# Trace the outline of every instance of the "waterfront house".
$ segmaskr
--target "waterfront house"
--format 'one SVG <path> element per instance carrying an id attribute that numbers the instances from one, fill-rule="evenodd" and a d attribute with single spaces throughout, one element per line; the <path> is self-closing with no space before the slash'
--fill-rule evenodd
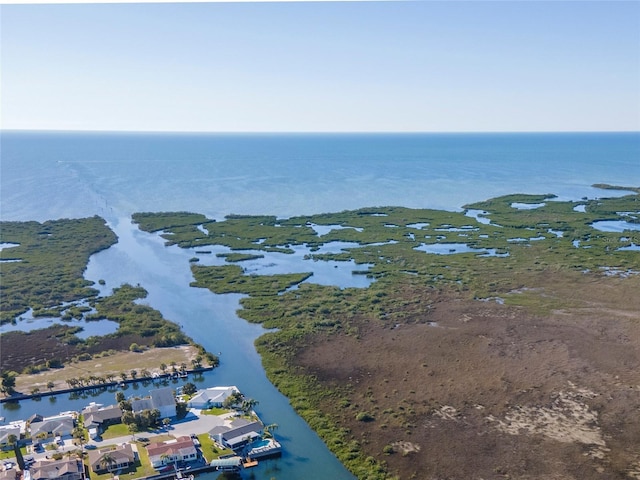
<path id="1" fill-rule="evenodd" d="M 125 443 L 112 448 L 106 448 L 89 452 L 89 463 L 91 470 L 97 474 L 102 474 L 108 472 L 112 472 L 130 467 L 136 461 L 136 455 L 130 443 Z"/>
<path id="2" fill-rule="evenodd" d="M 83 416 L 85 428 L 90 431 L 95 430 L 97 435 L 101 432 L 105 430 L 107 426 L 114 424 L 121 423 L 121 418 L 123 413 L 121 408 L 117 405 L 100 408 L 95 406 L 86 408 L 81 412 Z"/>
<path id="3" fill-rule="evenodd" d="M 31 479 L 34 480 L 49 480 L 53 479 L 60 480 L 80 480 L 83 478 L 84 468 L 82 462 L 77 459 L 71 459 L 67 458 L 62 460 L 40 461 L 35 462 L 30 469 Z"/>
<path id="4" fill-rule="evenodd" d="M 34 418 L 29 425 L 32 438 L 36 438 L 39 434 L 43 433 L 49 436 L 62 436 L 71 435 L 75 426 L 75 418 L 70 414 L 56 416 L 43 418 L 41 417 Z"/>
<path id="5" fill-rule="evenodd" d="M 157 442 L 151 443 L 146 447 L 150 462 L 153 468 L 158 469 L 176 462 L 191 462 L 197 460 L 198 455 L 197 450 L 192 438 L 188 436 L 182 436 L 175 439 L 163 442 Z"/>
<path id="6" fill-rule="evenodd" d="M 229 425 L 215 426 L 209 433 L 210 437 L 219 444 L 235 451 L 240 449 L 257 438 L 261 437 L 263 429 L 263 424 L 259 421 L 252 421 L 242 418 L 238 418 Z"/>
<path id="7" fill-rule="evenodd" d="M 151 410 L 156 409 L 160 411 L 160 418 L 172 417 L 176 417 L 176 402 L 172 387 L 165 387 L 149 391 L 150 395 L 141 399 L 135 399 L 131 400 L 131 405 L 134 413 L 139 413 L 145 410 Z"/>
<path id="8" fill-rule="evenodd" d="M 207 409 L 215 407 L 222 407 L 226 399 L 239 392 L 238 388 L 234 386 L 220 386 L 205 389 L 200 391 L 189 400 L 188 405 L 190 408 L 201 409 Z"/>
<path id="9" fill-rule="evenodd" d="M 19 440 L 21 436 L 21 429 L 19 424 L 10 424 L 6 425 L 0 426 L 0 448 L 5 449 L 11 448 L 9 438 L 13 434 L 16 438 L 16 440 Z"/>

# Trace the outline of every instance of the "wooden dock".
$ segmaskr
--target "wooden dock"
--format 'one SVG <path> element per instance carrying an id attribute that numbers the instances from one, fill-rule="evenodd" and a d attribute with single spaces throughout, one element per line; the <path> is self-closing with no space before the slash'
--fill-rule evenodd
<path id="1" fill-rule="evenodd" d="M 243 461 L 242 466 L 245 468 L 249 468 L 254 467 L 258 465 L 258 461 L 254 459 L 247 458 Z"/>

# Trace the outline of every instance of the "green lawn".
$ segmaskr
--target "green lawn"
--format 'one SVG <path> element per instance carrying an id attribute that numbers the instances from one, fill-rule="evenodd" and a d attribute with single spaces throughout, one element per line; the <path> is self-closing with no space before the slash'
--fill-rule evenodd
<path id="1" fill-rule="evenodd" d="M 205 415 L 214 415 L 216 416 L 231 412 L 231 410 L 229 409 L 228 409 L 216 407 L 210 409 L 204 410 L 200 412 Z"/>
<path id="2" fill-rule="evenodd" d="M 157 474 L 157 471 L 151 467 L 149 459 L 144 443 L 140 442 L 136 442 L 139 458 L 132 467 L 120 472 L 120 475 L 126 475 L 126 478 L 131 479 L 135 479 L 150 476 Z M 109 480 L 112 478 L 112 474 L 108 472 L 100 474 L 90 471 L 90 467 L 88 463 L 88 456 L 85 460 L 85 464 L 90 474 L 90 478 L 93 480 Z M 109 446 L 100 448 L 108 448 Z"/>
<path id="3" fill-rule="evenodd" d="M 4 450 L 0 451 L 0 460 L 15 459 L 15 453 L 13 449 L 9 450 Z M 23 451 L 23 455 L 27 455 L 24 448 L 20 449 Z"/>
<path id="4" fill-rule="evenodd" d="M 126 424 L 119 423 L 119 424 L 110 425 L 101 435 L 102 439 L 105 440 L 118 437 L 127 436 L 131 435 Z"/>
<path id="5" fill-rule="evenodd" d="M 214 442 L 207 433 L 198 435 L 198 439 L 201 445 L 201 450 L 206 461 L 209 462 L 212 460 L 221 456 L 233 453 L 231 449 L 221 449 L 216 446 Z"/>

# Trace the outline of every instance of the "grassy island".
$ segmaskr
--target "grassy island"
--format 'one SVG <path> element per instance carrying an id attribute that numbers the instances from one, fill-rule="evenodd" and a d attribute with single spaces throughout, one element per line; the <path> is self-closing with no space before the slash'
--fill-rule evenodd
<path id="1" fill-rule="evenodd" d="M 2 263 L 2 302 L 0 302 L 0 322 L 5 323 L 33 308 L 35 316 L 58 316 L 62 302 L 70 302 L 97 295 L 97 290 L 91 288 L 92 283 L 81 277 L 91 255 L 109 247 L 117 242 L 117 237 L 106 225 L 102 218 L 96 216 L 91 218 L 55 220 L 42 223 L 34 222 L 0 222 L 1 242 L 15 245 L 0 251 L 0 259 Z"/>
<path id="2" fill-rule="evenodd" d="M 621 478 L 640 466 L 634 445 L 640 444 L 640 418 L 630 413 L 640 407 L 640 269 L 639 234 L 631 228 L 619 233 L 596 228 L 601 221 L 638 222 L 640 217 L 639 189 L 624 187 L 635 194 L 571 202 L 559 201 L 552 195 L 510 195 L 468 205 L 460 212 L 384 207 L 284 219 L 266 216 L 231 216 L 217 223 L 191 214 L 146 214 L 134 217 L 142 229 L 158 231 L 168 243 L 191 249 L 220 244 L 249 255 L 307 245 L 310 260 L 352 261 L 371 266 L 365 273 L 376 280 L 369 288 L 341 288 L 313 284 L 313 277 L 296 279 L 298 289 L 282 292 L 288 282 L 281 275 L 259 279 L 245 274 L 240 266 L 206 267 L 192 266 L 196 285 L 217 292 L 238 292 L 250 295 L 242 300 L 241 317 L 277 329 L 256 341 L 268 376 L 357 478 L 468 478 L 576 476 L 583 478 Z M 336 241 L 354 243 L 338 253 L 319 253 L 320 246 Z"/>
<path id="3" fill-rule="evenodd" d="M 1 242 L 2 276 L 0 309 L 2 322 L 14 322 L 31 308 L 36 322 L 38 317 L 59 317 L 63 322 L 47 327 L 26 332 L 14 331 L 0 335 L 0 357 L 3 374 L 15 377 L 19 374 L 30 375 L 54 369 L 60 369 L 71 362 L 86 361 L 116 352 L 142 352 L 151 348 L 191 344 L 201 357 L 211 365 L 217 365 L 217 359 L 183 334 L 179 326 L 163 317 L 156 309 L 135 302 L 147 296 L 146 290 L 140 286 L 123 285 L 113 290 L 110 296 L 98 297 L 98 291 L 82 276 L 90 256 L 116 243 L 117 238 L 102 218 L 66 219 L 43 222 L 0 222 Z M 115 333 L 83 339 L 77 336 L 83 327 L 65 324 L 64 320 L 72 319 L 91 321 L 109 320 L 118 324 Z M 3 391 L 6 395 L 13 392 L 9 382 Z M 18 379 L 19 386 L 26 383 Z"/>

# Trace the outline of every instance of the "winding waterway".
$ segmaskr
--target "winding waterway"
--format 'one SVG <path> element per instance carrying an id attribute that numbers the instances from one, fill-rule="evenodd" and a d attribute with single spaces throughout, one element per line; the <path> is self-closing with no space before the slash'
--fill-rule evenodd
<path id="1" fill-rule="evenodd" d="M 275 423 L 279 426 L 275 434 L 284 447 L 282 458 L 261 462 L 255 472 L 258 477 L 325 479 L 330 478 L 353 478 L 350 474 L 330 452 L 318 437 L 292 409 L 288 401 L 267 379 L 253 344 L 254 340 L 264 332 L 263 328 L 240 319 L 236 314 L 241 296 L 232 294 L 216 295 L 207 290 L 189 287 L 192 278 L 188 260 L 194 253 L 175 247 L 165 247 L 160 237 L 140 231 L 124 217 L 110 225 L 119 237 L 117 245 L 92 257 L 86 272 L 86 278 L 94 281 L 105 280 L 104 290 L 126 283 L 143 285 L 150 292 L 145 301 L 162 312 L 165 317 L 180 324 L 185 332 L 208 350 L 220 355 L 221 366 L 207 375 L 206 386 L 223 385 L 236 385 L 246 396 L 259 400 L 256 410 L 266 424 Z"/>

